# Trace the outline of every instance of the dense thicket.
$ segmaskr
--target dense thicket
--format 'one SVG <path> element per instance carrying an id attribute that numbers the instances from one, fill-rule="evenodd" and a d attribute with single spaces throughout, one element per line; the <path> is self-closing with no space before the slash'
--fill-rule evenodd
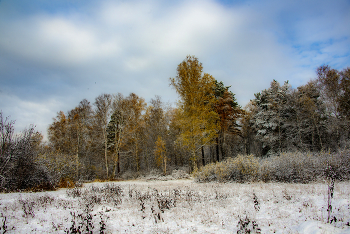
<path id="1" fill-rule="evenodd" d="M 41 140 L 41 134 L 34 131 L 34 127 L 32 126 L 21 133 L 15 135 L 14 126 L 14 121 L 10 120 L 8 117 L 4 118 L 2 112 L 0 112 L 0 191 L 9 191 L 41 188 L 46 189 L 51 189 L 54 187 L 55 183 L 50 173 L 45 166 L 37 162 L 38 145 Z"/>
<path id="2" fill-rule="evenodd" d="M 194 56 L 189 56 L 177 67 L 177 77 L 169 79 L 172 86 L 181 97 L 176 107 L 164 104 L 158 95 L 147 104 L 143 98 L 133 93 L 125 97 L 121 94 L 101 94 L 91 103 L 84 98 L 75 108 L 66 112 L 59 111 L 48 129 L 48 142 L 41 142 L 42 137 L 31 128 L 20 135 L 14 135 L 12 122 L 1 117 L 1 166 L 0 171 L 1 187 L 12 189 L 32 187 L 46 183 L 66 185 L 81 180 L 132 178 L 151 171 L 158 170 L 166 174 L 179 167 L 186 167 L 189 172 L 210 163 L 202 172 L 203 178 L 218 177 L 216 173 L 210 172 L 208 177 L 205 173 L 224 166 L 233 170 L 239 160 L 250 162 L 250 166 L 259 168 L 259 176 L 264 180 L 265 176 L 270 176 L 268 180 L 285 181 L 277 178 L 294 178 L 286 174 L 293 167 L 293 163 L 282 159 L 287 152 L 311 152 L 312 158 L 303 153 L 294 154 L 304 164 L 298 172 L 307 174 L 295 177 L 303 182 L 308 175 L 319 175 L 309 172 L 309 168 L 321 167 L 326 162 L 327 154 L 316 160 L 318 152 L 331 152 L 334 157 L 339 156 L 338 149 L 349 149 L 350 115 L 350 68 L 339 71 L 323 65 L 317 69 L 317 78 L 295 89 L 287 81 L 281 86 L 276 80 L 272 81 L 270 87 L 255 94 L 255 98 L 243 109 L 238 104 L 233 93 L 222 83 L 209 74 L 203 72 L 202 64 Z M 348 158 L 349 151 L 343 151 L 342 158 Z M 229 176 L 237 175 L 230 171 Z M 253 155 L 240 157 L 236 155 Z M 262 171 L 268 168 L 271 172 Z M 21 178 L 27 178 L 24 183 Z"/>

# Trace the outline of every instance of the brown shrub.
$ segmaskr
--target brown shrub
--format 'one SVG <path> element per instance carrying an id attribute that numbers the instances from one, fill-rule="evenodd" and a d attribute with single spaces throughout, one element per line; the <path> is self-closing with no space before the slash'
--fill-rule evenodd
<path id="1" fill-rule="evenodd" d="M 61 178 L 58 184 L 58 187 L 61 188 L 72 188 L 76 187 L 76 185 L 74 181 L 72 179 L 68 177 L 64 178 Z"/>

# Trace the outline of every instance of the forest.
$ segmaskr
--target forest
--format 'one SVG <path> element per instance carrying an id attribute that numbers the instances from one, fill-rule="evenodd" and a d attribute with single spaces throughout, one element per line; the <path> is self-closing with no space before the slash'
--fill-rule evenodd
<path id="1" fill-rule="evenodd" d="M 112 94 L 101 94 L 92 101 L 84 99 L 72 110 L 58 111 L 48 129 L 48 141 L 43 141 L 43 135 L 32 126 L 16 135 L 13 121 L 0 112 L 0 191 L 7 191 L 53 189 L 59 187 L 70 187 L 78 182 L 132 179 L 155 171 L 167 176 L 173 170 L 181 168 L 194 175 L 200 181 L 227 179 L 245 180 L 283 181 L 294 179 L 303 182 L 312 181 L 316 175 L 331 174 L 340 179 L 349 179 L 350 171 L 350 67 L 340 71 L 325 65 L 318 67 L 314 79 L 303 85 L 296 88 L 291 86 L 287 80 L 282 85 L 274 79 L 268 88 L 254 94 L 255 98 L 244 107 L 240 106 L 229 86 L 203 71 L 203 67 L 196 57 L 189 56 L 177 66 L 177 76 L 169 79 L 170 88 L 175 89 L 179 96 L 179 101 L 175 104 L 164 103 L 160 96 L 156 96 L 148 103 L 141 97 L 134 93 L 125 96 L 120 93 Z M 286 168 L 295 170 L 288 174 Z M 267 174 L 266 165 L 270 168 Z"/>

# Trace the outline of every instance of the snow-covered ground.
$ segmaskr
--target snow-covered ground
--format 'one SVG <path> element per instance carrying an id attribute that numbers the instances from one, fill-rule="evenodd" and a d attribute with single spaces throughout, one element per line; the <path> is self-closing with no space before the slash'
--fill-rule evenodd
<path id="1" fill-rule="evenodd" d="M 227 183 L 196 183 L 189 179 L 184 180 L 158 181 L 135 180 L 131 181 L 85 184 L 81 189 L 61 189 L 53 192 L 0 194 L 0 232 L 6 229 L 8 233 L 62 233 L 80 230 L 83 234 L 88 230 L 98 233 L 102 232 L 107 233 L 235 233 L 239 230 L 248 229 L 263 233 L 350 233 L 350 182 L 342 182 L 336 183 L 334 197 L 332 201 L 333 209 L 332 214 L 333 224 L 327 224 L 327 185 L 323 183 L 299 184 L 269 183 L 253 183 L 249 184 Z"/>

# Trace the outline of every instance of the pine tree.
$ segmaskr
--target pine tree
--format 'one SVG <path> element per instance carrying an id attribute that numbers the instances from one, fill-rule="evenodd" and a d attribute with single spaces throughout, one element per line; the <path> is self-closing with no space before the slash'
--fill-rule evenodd
<path id="1" fill-rule="evenodd" d="M 263 150 L 262 155 L 268 155 L 282 152 L 285 147 L 285 140 L 287 136 L 286 132 L 287 126 L 286 126 L 288 115 L 288 109 L 286 103 L 288 99 L 290 90 L 290 86 L 287 81 L 282 87 L 278 82 L 274 80 L 271 84 L 271 88 L 264 90 L 260 93 L 255 94 L 254 104 L 257 108 L 255 110 L 256 112 L 251 120 L 258 136 L 259 136 L 263 144 Z"/>
<path id="2" fill-rule="evenodd" d="M 219 148 L 224 159 L 225 157 L 225 151 L 224 146 L 226 143 L 226 135 L 240 135 L 241 133 L 239 127 L 237 123 L 238 118 L 242 118 L 243 111 L 236 101 L 235 96 L 232 92 L 228 90 L 231 86 L 224 86 L 223 82 L 217 82 L 215 79 L 215 90 L 214 90 L 216 101 L 215 106 L 215 110 L 219 117 L 220 130 L 218 131 L 218 135 L 216 139 L 216 147 L 217 161 L 221 160 L 220 159 L 219 154 Z"/>
<path id="3" fill-rule="evenodd" d="M 111 119 L 107 127 L 107 145 L 108 149 L 113 155 L 114 162 L 113 169 L 113 173 L 112 177 L 114 178 L 116 174 L 116 172 L 119 176 L 120 170 L 120 161 L 119 163 L 120 155 L 120 151 L 122 143 L 122 140 L 123 128 L 125 124 L 125 120 L 121 110 L 117 109 L 118 110 L 115 110 L 111 117 Z"/>
<path id="4" fill-rule="evenodd" d="M 305 85 L 298 87 L 297 98 L 297 105 L 295 109 L 297 113 L 297 121 L 298 131 L 300 136 L 299 149 L 305 150 L 303 146 L 305 145 L 307 149 L 313 151 L 322 149 L 324 145 L 323 135 L 324 135 L 326 124 L 326 117 L 325 119 L 326 108 L 324 103 L 320 97 L 320 92 L 315 81 L 310 81 Z"/>

